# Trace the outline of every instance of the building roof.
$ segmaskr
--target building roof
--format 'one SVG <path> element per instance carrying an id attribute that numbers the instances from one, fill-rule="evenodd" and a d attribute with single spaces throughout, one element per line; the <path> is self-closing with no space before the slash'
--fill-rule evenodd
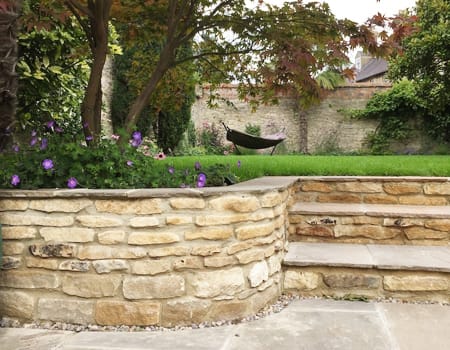
<path id="1" fill-rule="evenodd" d="M 379 58 L 372 58 L 367 64 L 362 67 L 361 71 L 358 72 L 355 81 L 357 82 L 361 82 L 380 75 L 386 73 L 388 69 L 388 64 L 386 60 Z"/>

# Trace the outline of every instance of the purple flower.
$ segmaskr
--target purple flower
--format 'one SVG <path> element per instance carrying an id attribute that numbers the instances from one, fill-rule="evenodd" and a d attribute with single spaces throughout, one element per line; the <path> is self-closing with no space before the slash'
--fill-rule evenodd
<path id="1" fill-rule="evenodd" d="M 201 166 L 200 162 L 196 161 L 194 166 L 197 171 L 201 169 Z"/>
<path id="2" fill-rule="evenodd" d="M 91 135 L 90 135 L 86 137 L 86 141 L 88 141 L 88 142 L 93 140 L 93 136 Z"/>
<path id="3" fill-rule="evenodd" d="M 16 144 L 12 146 L 13 151 L 17 153 L 21 150 L 20 149 L 19 145 Z"/>
<path id="4" fill-rule="evenodd" d="M 34 129 L 31 133 L 32 138 L 33 137 L 36 137 L 37 135 L 37 133 Z"/>
<path id="5" fill-rule="evenodd" d="M 30 142 L 30 146 L 33 147 L 35 146 L 38 140 L 38 138 L 36 137 L 32 137 Z"/>
<path id="6" fill-rule="evenodd" d="M 88 126 L 89 126 L 87 122 L 84 122 L 83 124 L 83 128 L 88 128 Z"/>
<path id="7" fill-rule="evenodd" d="M 11 185 L 16 186 L 20 183 L 20 178 L 17 174 L 13 174 L 15 175 L 12 175 L 11 180 Z"/>
<path id="8" fill-rule="evenodd" d="M 241 166 L 241 162 L 242 161 L 238 160 L 237 165 L 238 168 L 242 167 Z"/>
<path id="9" fill-rule="evenodd" d="M 137 131 L 134 131 L 132 134 L 132 139 L 135 140 L 142 140 L 142 136 L 141 132 Z"/>
<path id="10" fill-rule="evenodd" d="M 67 183 L 67 187 L 71 189 L 75 188 L 78 184 L 78 182 L 76 178 L 72 177 L 68 179 Z"/>
<path id="11" fill-rule="evenodd" d="M 206 175 L 204 173 L 200 173 L 197 178 L 197 187 L 200 188 L 205 186 L 206 182 Z"/>
<path id="12" fill-rule="evenodd" d="M 55 132 L 60 133 L 64 132 L 63 131 L 63 129 L 61 127 L 57 126 L 55 128 Z"/>
<path id="13" fill-rule="evenodd" d="M 131 145 L 136 148 L 139 147 L 142 142 L 142 140 L 138 140 L 134 139 L 131 141 Z"/>
<path id="14" fill-rule="evenodd" d="M 44 159 L 42 163 L 42 168 L 43 166 L 44 170 L 48 170 L 52 169 L 54 165 L 52 160 L 50 159 Z"/>
<path id="15" fill-rule="evenodd" d="M 174 167 L 170 167 L 169 166 L 168 171 L 170 174 L 174 174 L 175 170 Z"/>
<path id="16" fill-rule="evenodd" d="M 55 127 L 55 121 L 53 120 L 51 120 L 47 122 L 46 125 L 47 128 L 51 129 Z"/>
<path id="17" fill-rule="evenodd" d="M 41 150 L 45 150 L 47 148 L 48 144 L 48 140 L 47 138 L 43 138 L 41 141 L 40 151 Z"/>
<path id="18" fill-rule="evenodd" d="M 126 166 L 131 166 L 129 167 L 133 166 L 134 163 L 130 160 L 127 160 L 126 164 L 128 165 Z"/>

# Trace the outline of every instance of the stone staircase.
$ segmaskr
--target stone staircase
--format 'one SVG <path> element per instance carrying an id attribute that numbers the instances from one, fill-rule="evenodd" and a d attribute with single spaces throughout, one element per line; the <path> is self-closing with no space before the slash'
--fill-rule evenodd
<path id="1" fill-rule="evenodd" d="M 285 291 L 308 296 L 327 296 L 339 298 L 393 298 L 407 300 L 433 301 L 450 303 L 450 178 L 347 177 L 301 178 L 293 190 L 289 211 L 289 222 L 288 233 L 289 249 L 284 260 L 285 279 L 284 284 Z"/>

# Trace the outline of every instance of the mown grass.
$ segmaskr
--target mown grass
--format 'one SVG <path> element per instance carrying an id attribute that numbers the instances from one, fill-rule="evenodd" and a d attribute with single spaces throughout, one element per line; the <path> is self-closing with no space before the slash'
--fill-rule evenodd
<path id="1" fill-rule="evenodd" d="M 164 161 L 158 162 L 158 166 L 173 166 L 177 168 L 192 168 L 197 160 L 204 166 L 212 165 L 217 163 L 229 165 L 231 171 L 237 175 L 240 181 L 243 181 L 263 176 L 345 176 L 439 176 L 450 177 L 450 156 L 427 155 L 407 156 L 318 156 L 296 155 L 277 155 L 273 156 L 263 155 L 230 155 L 226 156 L 198 156 L 168 157 Z M 239 160 L 241 167 L 237 166 Z"/>

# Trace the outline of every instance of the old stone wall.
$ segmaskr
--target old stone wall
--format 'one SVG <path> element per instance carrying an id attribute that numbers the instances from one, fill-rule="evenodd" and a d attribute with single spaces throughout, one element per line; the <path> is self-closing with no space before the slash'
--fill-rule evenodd
<path id="1" fill-rule="evenodd" d="M 364 140 L 368 132 L 375 130 L 378 122 L 366 120 L 350 120 L 338 110 L 354 108 L 363 108 L 369 99 L 375 92 L 388 89 L 390 85 L 383 83 L 376 84 L 368 83 L 360 83 L 340 87 L 328 93 L 327 97 L 318 105 L 311 108 L 307 111 L 308 132 L 308 151 L 312 153 L 326 147 L 340 149 L 347 152 L 359 150 L 364 147 Z M 249 104 L 238 99 L 235 85 L 223 85 L 217 93 L 225 100 L 217 101 L 218 107 L 210 109 L 207 103 L 211 92 L 208 86 L 204 86 L 197 91 L 197 99 L 192 108 L 192 117 L 197 129 L 201 129 L 204 122 L 222 127 L 221 122 L 225 122 L 230 127 L 244 132 L 247 124 L 257 125 L 261 127 L 262 135 L 268 135 L 283 130 L 287 136 L 284 145 L 287 151 L 294 152 L 299 151 L 300 137 L 300 125 L 295 110 L 295 100 L 287 96 L 279 96 L 279 105 L 260 106 L 254 113 Z"/>
<path id="2" fill-rule="evenodd" d="M 118 325 L 157 325 L 170 326 L 238 318 L 255 313 L 281 294 L 281 263 L 284 253 L 288 192 L 290 180 L 260 189 L 262 184 L 236 185 L 229 189 L 215 189 L 193 190 L 183 189 L 115 191 L 78 190 L 70 191 L 0 191 L 0 221 L 3 227 L 3 266 L 0 276 L 0 315 L 26 320 L 43 320 L 81 324 Z"/>

